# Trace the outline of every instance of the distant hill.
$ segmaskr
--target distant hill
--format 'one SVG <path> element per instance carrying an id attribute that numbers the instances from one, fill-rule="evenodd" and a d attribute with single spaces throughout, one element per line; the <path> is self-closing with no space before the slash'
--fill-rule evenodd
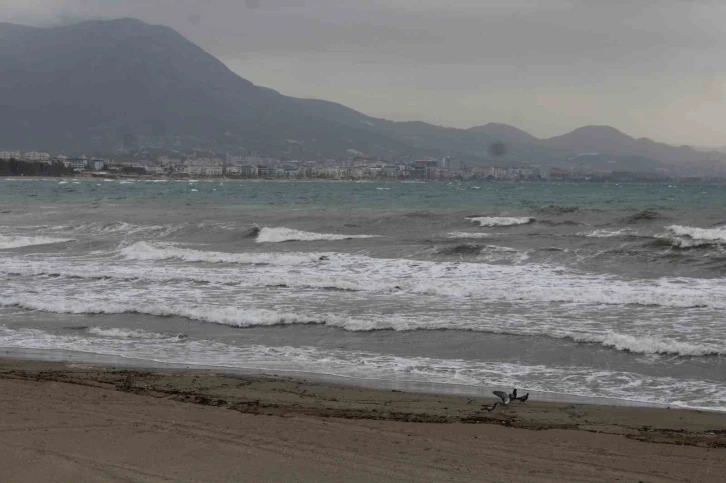
<path id="1" fill-rule="evenodd" d="M 676 147 L 644 138 L 637 139 L 629 136 L 609 126 L 585 126 L 560 136 L 552 137 L 541 142 L 543 146 L 565 153 L 572 153 L 597 152 L 615 155 L 635 155 L 659 161 L 667 165 L 674 165 L 702 160 L 712 160 L 723 156 L 717 153 L 705 153 L 686 146 Z"/>
<path id="2" fill-rule="evenodd" d="M 494 123 L 489 123 L 485 125 L 473 127 L 467 130 L 471 133 L 483 134 L 492 139 L 509 144 L 538 144 L 539 139 L 520 129 L 506 124 Z"/>
<path id="3" fill-rule="evenodd" d="M 191 147 L 226 149 L 244 148 L 262 152 L 295 155 L 321 156 L 345 153 L 347 149 L 386 154 L 406 152 L 411 147 L 370 129 L 363 129 L 350 122 L 338 122 L 320 105 L 284 96 L 272 90 L 258 87 L 230 71 L 223 63 L 169 28 L 149 25 L 133 19 L 86 22 L 65 27 L 42 29 L 0 24 L 0 88 L 0 145 L 22 149 L 73 150 L 96 146 L 102 149 L 117 148 L 148 139 Z M 356 113 L 362 121 L 365 116 Z"/>
<path id="4" fill-rule="evenodd" d="M 603 154 L 602 169 L 606 169 L 613 156 L 630 160 L 654 170 L 685 163 L 692 167 L 702 162 L 726 166 L 726 155 L 633 138 L 608 126 L 589 126 L 543 141 L 511 125 L 492 123 L 467 129 L 446 128 L 422 122 L 396 122 L 375 118 L 333 102 L 288 97 L 268 88 L 257 86 L 232 72 L 223 63 L 170 28 L 151 25 L 131 18 L 105 21 L 91 21 L 63 27 L 37 28 L 0 23 L 0 149 L 64 151 L 68 153 L 111 152 L 145 146 L 179 149 L 209 149 L 220 152 L 245 153 L 304 159 L 339 157 L 355 152 L 395 159 L 450 155 L 474 163 L 564 165 L 577 154 L 596 152 Z M 489 148 L 495 141 L 507 145 L 501 156 L 494 156 Z"/>

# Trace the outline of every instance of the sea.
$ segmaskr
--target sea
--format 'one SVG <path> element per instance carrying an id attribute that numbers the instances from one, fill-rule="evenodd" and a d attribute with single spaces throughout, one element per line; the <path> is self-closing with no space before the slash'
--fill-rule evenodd
<path id="1" fill-rule="evenodd" d="M 441 388 L 500 388 L 638 403 L 726 411 L 726 186 L 676 185 L 447 182 L 411 182 L 69 179 L 0 179 L 0 355 L 19 352 L 75 360 L 124 360 L 142 364 L 292 374 L 299 373 L 350 380 L 373 386 L 419 384 Z"/>

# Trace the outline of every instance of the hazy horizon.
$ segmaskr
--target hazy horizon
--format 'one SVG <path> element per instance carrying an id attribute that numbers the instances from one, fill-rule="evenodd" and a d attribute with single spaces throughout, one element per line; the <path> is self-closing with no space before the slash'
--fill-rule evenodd
<path id="1" fill-rule="evenodd" d="M 726 19 L 726 7 L 710 1 L 684 2 L 676 0 L 642 2 L 636 6 L 621 2 L 602 6 L 593 1 L 553 0 L 545 6 L 530 0 L 474 2 L 470 0 L 453 0 L 444 9 L 431 1 L 394 0 L 384 7 L 371 0 L 308 0 L 301 5 L 291 0 L 217 1 L 214 9 L 184 0 L 163 0 L 151 5 L 137 1 L 89 0 L 59 0 L 30 5 L 13 0 L 0 13 L 0 21 L 37 26 L 134 16 L 147 23 L 168 25 L 221 60 L 233 71 L 256 84 L 293 96 L 335 101 L 372 116 L 399 121 L 423 121 L 448 127 L 467 128 L 491 122 L 509 124 L 544 139 L 587 125 L 609 125 L 633 137 L 646 137 L 671 144 L 718 148 L 726 145 L 726 127 L 719 118 L 726 105 L 726 77 L 718 60 L 726 45 L 726 34 L 719 29 L 720 19 Z"/>

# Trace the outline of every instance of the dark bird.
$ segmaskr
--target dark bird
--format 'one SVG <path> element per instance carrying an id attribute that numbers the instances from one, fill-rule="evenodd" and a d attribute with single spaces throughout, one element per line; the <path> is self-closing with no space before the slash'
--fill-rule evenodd
<path id="1" fill-rule="evenodd" d="M 502 391 L 493 391 L 493 394 L 500 398 L 502 402 L 500 403 L 507 406 L 509 403 L 512 399 L 512 394 L 508 394 Z"/>
<path id="2" fill-rule="evenodd" d="M 481 408 L 487 411 L 490 412 L 496 408 L 498 404 L 499 403 L 494 403 L 495 404 L 481 406 L 483 407 Z"/>
<path id="3" fill-rule="evenodd" d="M 517 390 L 515 387 L 510 395 L 510 398 L 513 399 L 517 399 Z"/>
<path id="4" fill-rule="evenodd" d="M 529 394 L 530 393 L 527 393 L 523 396 L 512 398 L 518 400 L 521 402 L 525 402 L 528 400 Z"/>

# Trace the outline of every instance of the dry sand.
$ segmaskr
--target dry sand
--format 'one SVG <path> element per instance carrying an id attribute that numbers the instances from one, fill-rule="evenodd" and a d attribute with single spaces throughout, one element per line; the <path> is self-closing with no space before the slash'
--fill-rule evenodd
<path id="1" fill-rule="evenodd" d="M 489 413 L 480 411 L 482 404 L 493 402 L 493 398 L 475 399 L 463 397 L 407 393 L 312 383 L 288 378 L 270 378 L 211 373 L 206 371 L 138 371 L 102 366 L 0 359 L 0 482 L 147 482 L 168 481 L 191 482 L 512 482 L 726 482 L 726 414 L 695 411 L 548 403 L 532 401 Z"/>

